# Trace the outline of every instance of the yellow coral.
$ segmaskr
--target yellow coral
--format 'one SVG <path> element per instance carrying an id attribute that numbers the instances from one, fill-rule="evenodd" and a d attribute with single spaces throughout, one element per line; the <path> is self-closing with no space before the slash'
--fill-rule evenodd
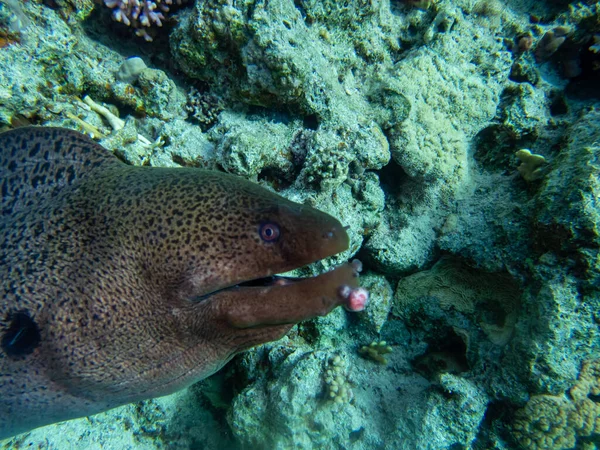
<path id="1" fill-rule="evenodd" d="M 574 447 L 576 442 L 575 430 L 569 426 L 569 417 L 575 407 L 565 396 L 537 395 L 532 397 L 524 408 L 518 411 L 513 426 L 513 433 L 523 447 L 534 450 L 548 449 L 565 450 Z"/>
<path id="2" fill-rule="evenodd" d="M 584 363 L 576 384 L 570 389 L 569 393 L 572 398 L 575 405 L 575 410 L 570 417 L 570 425 L 576 430 L 578 435 L 586 437 L 595 434 L 600 434 L 600 403 L 592 400 L 588 397 L 589 395 L 596 396 L 600 393 L 600 360 L 592 360 Z"/>
<path id="3" fill-rule="evenodd" d="M 328 395 L 330 399 L 337 404 L 347 403 L 351 401 L 353 397 L 353 395 L 350 384 L 347 378 L 347 374 L 344 360 L 341 356 L 337 355 L 329 359 L 328 366 L 325 371 L 325 375 L 324 379 L 327 386 Z"/>
<path id="4" fill-rule="evenodd" d="M 570 399 L 566 396 L 538 395 L 532 396 L 526 406 L 517 412 L 513 426 L 513 433 L 518 442 L 525 448 L 534 450 L 551 449 L 556 450 L 569 449 L 575 447 L 578 438 L 600 433 L 600 403 L 591 399 L 588 395 L 597 396 L 600 391 L 600 360 L 592 360 L 584 363 L 576 383 L 569 391 Z"/>
<path id="5" fill-rule="evenodd" d="M 386 341 L 372 341 L 371 344 L 363 346 L 358 350 L 359 354 L 376 362 L 383 365 L 387 364 L 387 359 L 383 355 L 387 354 L 392 352 L 392 347 L 388 345 Z"/>
<path id="6" fill-rule="evenodd" d="M 527 149 L 521 149 L 514 154 L 520 159 L 521 163 L 517 169 L 523 178 L 528 182 L 537 180 L 543 177 L 544 173 L 545 173 L 543 168 L 547 162 L 545 158 L 541 155 L 531 153 L 531 151 Z"/>
<path id="7" fill-rule="evenodd" d="M 593 40 L 594 38 L 594 44 L 589 47 L 590 50 L 595 53 L 600 53 L 600 35 L 594 35 Z"/>
<path id="8" fill-rule="evenodd" d="M 593 360 L 584 362 L 576 384 L 568 391 L 574 400 L 580 400 L 586 398 L 590 394 L 595 396 L 600 395 L 600 360 Z"/>

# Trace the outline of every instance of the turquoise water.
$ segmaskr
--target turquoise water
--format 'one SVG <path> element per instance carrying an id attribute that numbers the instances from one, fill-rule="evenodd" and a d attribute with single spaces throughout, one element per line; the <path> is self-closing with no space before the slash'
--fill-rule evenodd
<path id="1" fill-rule="evenodd" d="M 0 132 L 2 206 L 0 260 L 3 298 L 0 307 L 0 446 L 7 449 L 600 449 L 600 8 L 596 1 L 470 0 L 308 0 L 184 1 L 0 0 Z M 31 130 L 30 126 L 70 128 L 88 137 L 62 131 Z M 206 170 L 238 176 L 207 175 Z M 284 271 L 287 277 L 264 279 Z"/>

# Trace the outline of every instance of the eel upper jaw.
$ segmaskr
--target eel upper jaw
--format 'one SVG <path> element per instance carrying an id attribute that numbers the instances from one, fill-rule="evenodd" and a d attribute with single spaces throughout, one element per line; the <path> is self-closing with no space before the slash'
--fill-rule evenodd
<path id="1" fill-rule="evenodd" d="M 306 267 L 308 264 L 312 264 L 345 251 L 349 246 L 349 240 L 345 230 L 349 227 L 341 227 L 344 234 L 342 240 L 337 236 L 337 242 L 328 243 L 322 247 L 323 252 L 320 256 L 311 261 L 307 261 L 298 265 L 289 267 L 279 267 L 277 272 L 270 269 L 261 274 L 249 279 L 242 279 L 234 281 L 229 284 L 195 296 L 191 301 L 198 302 L 204 301 L 219 294 L 236 290 L 251 290 L 259 287 L 266 288 L 273 286 L 284 286 L 303 281 L 317 278 L 319 275 L 308 277 L 290 277 L 277 275 L 276 273 L 288 272 Z M 334 232 L 329 234 L 335 236 Z"/>

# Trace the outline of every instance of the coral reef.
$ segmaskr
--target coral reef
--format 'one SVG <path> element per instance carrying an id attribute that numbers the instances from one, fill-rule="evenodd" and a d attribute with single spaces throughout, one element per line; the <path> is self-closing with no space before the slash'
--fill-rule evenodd
<path id="1" fill-rule="evenodd" d="M 248 357 L 267 361 L 272 368 L 281 375 L 271 381 L 260 371 L 250 374 L 258 381 L 250 385 L 237 395 L 234 400 L 234 407 L 229 410 L 228 420 L 233 432 L 246 447 L 288 448 L 292 446 L 298 448 L 309 448 L 334 445 L 347 446 L 352 442 L 353 433 L 358 432 L 364 424 L 364 416 L 349 401 L 352 396 L 346 373 L 346 362 L 342 356 L 310 351 L 306 348 L 298 348 L 277 345 L 269 346 Z M 267 431 L 264 426 L 266 419 L 272 424 Z"/>
<path id="2" fill-rule="evenodd" d="M 292 148 L 294 136 L 300 131 L 302 126 L 298 120 L 287 123 L 281 123 L 270 117 L 250 116 L 233 112 L 223 112 L 217 125 L 210 132 L 211 140 L 216 143 L 216 149 L 219 161 L 228 172 L 254 179 L 256 180 L 263 172 L 268 172 L 271 176 L 291 184 L 299 169 L 293 166 Z M 264 149 L 269 149 L 268 153 Z"/>
<path id="3" fill-rule="evenodd" d="M 289 2 L 259 3 L 255 8 L 248 4 L 221 8 L 216 2 L 199 2 L 191 13 L 183 14 L 180 25 L 175 31 L 172 48 L 178 62 L 189 76 L 210 81 L 221 89 L 227 86 L 239 98 L 248 103 L 270 107 L 284 105 L 305 117 L 304 122 L 317 122 L 307 128 L 315 128 L 309 139 L 308 150 L 297 182 L 332 190 L 354 173 L 383 167 L 389 160 L 389 147 L 380 125 L 367 114 L 370 108 L 364 94 L 360 93 L 348 66 L 343 74 L 331 69 L 331 63 L 349 49 L 346 43 L 330 44 L 313 29 L 309 29 L 302 19 L 299 10 Z M 340 84 L 339 77 L 347 77 L 346 87 Z M 232 65 L 227 68 L 220 62 L 227 59 Z M 393 113 L 402 117 L 400 110 Z"/>
<path id="4" fill-rule="evenodd" d="M 93 446 L 144 448 L 243 448 L 429 448 L 586 448 L 598 444 L 598 356 L 600 352 L 600 130 L 600 3 L 522 0 L 373 0 L 298 0 L 198 1 L 172 14 L 178 2 L 106 0 L 95 8 L 92 0 L 56 0 L 49 2 L 3 2 L 0 9 L 0 124 L 4 129 L 28 123 L 63 126 L 83 130 L 130 164 L 193 167 L 231 172 L 334 215 L 349 229 L 350 245 L 346 252 L 291 274 L 310 277 L 358 255 L 367 267 L 361 283 L 371 294 L 365 310 L 352 316 L 341 310 L 295 327 L 286 338 L 243 354 L 213 378 L 169 398 L 124 407 L 86 420 L 70 422 L 5 441 L 5 448 Z M 114 27 L 108 12 L 148 41 L 160 29 L 160 38 L 149 44 Z M 133 68 L 134 57 L 146 63 Z"/>

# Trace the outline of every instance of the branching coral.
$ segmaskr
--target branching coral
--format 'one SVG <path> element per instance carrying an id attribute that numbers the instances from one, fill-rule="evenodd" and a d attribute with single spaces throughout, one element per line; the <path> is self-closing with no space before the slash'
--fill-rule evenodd
<path id="1" fill-rule="evenodd" d="M 384 355 L 392 352 L 392 347 L 388 345 L 386 341 L 372 341 L 371 344 L 363 346 L 358 350 L 359 354 L 366 358 L 370 359 L 380 364 L 384 365 L 388 362 Z"/>
<path id="2" fill-rule="evenodd" d="M 155 26 L 162 27 L 162 23 L 165 19 L 164 13 L 169 12 L 174 0 L 104 0 L 104 4 L 113 10 L 113 18 L 117 21 L 134 28 L 136 35 L 142 37 L 147 41 L 152 41 L 152 36 L 148 33 L 148 29 Z M 181 5 L 184 0 L 175 0 L 177 5 Z"/>

